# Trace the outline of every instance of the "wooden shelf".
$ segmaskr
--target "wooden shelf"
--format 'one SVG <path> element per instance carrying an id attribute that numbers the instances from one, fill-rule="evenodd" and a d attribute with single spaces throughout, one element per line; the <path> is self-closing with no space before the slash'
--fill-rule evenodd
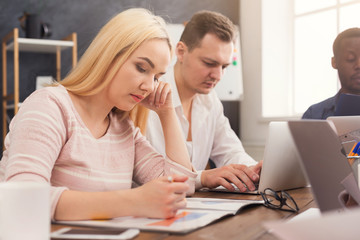
<path id="1" fill-rule="evenodd" d="M 60 82 L 61 76 L 61 52 L 66 49 L 70 48 L 72 51 L 72 68 L 77 64 L 77 34 L 73 33 L 69 35 L 62 40 L 36 39 L 26 38 L 19 38 L 19 30 L 15 28 L 2 39 L 2 70 L 3 68 L 2 77 L 2 102 L 3 110 L 2 108 L 3 117 L 2 115 L 3 131 L 3 142 L 7 133 L 7 124 L 10 120 L 7 114 L 7 110 L 14 110 L 14 116 L 17 112 L 21 103 L 19 103 L 19 52 L 51 53 L 56 55 L 56 80 Z M 14 92 L 9 94 L 7 90 L 7 51 L 13 51 L 14 67 L 14 75 L 13 79 L 14 85 Z M 13 101 L 13 104 L 8 104 L 8 101 Z"/>
<path id="2" fill-rule="evenodd" d="M 18 38 L 18 43 L 19 51 L 23 52 L 27 52 L 48 53 L 55 53 L 59 50 L 61 51 L 74 46 L 74 42 L 72 41 L 57 40 L 39 39 L 22 38 Z M 6 45 L 6 50 L 13 51 L 14 49 L 14 43 L 13 41 Z"/>

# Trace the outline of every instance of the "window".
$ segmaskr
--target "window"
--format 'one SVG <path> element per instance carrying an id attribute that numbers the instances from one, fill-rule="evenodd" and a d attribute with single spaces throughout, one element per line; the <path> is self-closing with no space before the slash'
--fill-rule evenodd
<path id="1" fill-rule="evenodd" d="M 340 87 L 337 77 L 337 71 L 331 67 L 332 47 L 333 42 L 339 32 L 351 27 L 360 27 L 360 0 L 262 0 L 262 7 L 262 82 L 262 114 L 264 118 L 301 116 L 304 111 L 311 105 L 335 95 Z"/>

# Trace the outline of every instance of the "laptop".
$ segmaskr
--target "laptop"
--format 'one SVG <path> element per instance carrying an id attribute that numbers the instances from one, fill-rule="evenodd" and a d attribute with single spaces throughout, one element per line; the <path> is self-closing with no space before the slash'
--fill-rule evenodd
<path id="1" fill-rule="evenodd" d="M 312 191 L 316 202 L 321 212 L 344 210 L 344 205 L 341 199 L 346 189 L 360 204 L 360 192 L 354 175 L 345 155 L 340 141 L 330 122 L 326 120 L 300 120 L 298 121 L 289 121 L 289 125 L 290 131 L 297 149 L 296 151 L 300 158 L 302 167 L 312 187 Z"/>
<path id="2" fill-rule="evenodd" d="M 258 194 L 268 187 L 276 191 L 285 190 L 303 187 L 308 185 L 305 176 L 301 170 L 300 164 L 301 164 L 296 153 L 296 148 L 292 139 L 288 125 L 288 123 L 284 121 L 280 121 L 276 122 L 270 122 L 269 127 L 268 134 L 265 146 L 263 165 L 257 190 L 253 191 L 241 192 L 236 188 L 235 192 L 239 193 L 254 194 Z M 222 186 L 217 187 L 209 191 L 232 192 Z"/>
<path id="3" fill-rule="evenodd" d="M 334 116 L 343 116 L 356 115 L 360 115 L 360 95 L 351 94 L 343 93 L 344 94 L 340 94 L 339 98 L 336 104 Z"/>
<path id="4" fill-rule="evenodd" d="M 360 141 L 360 116 L 331 116 L 326 119 L 332 123 L 339 138 L 346 152 L 348 153 L 351 149 L 354 144 Z"/>

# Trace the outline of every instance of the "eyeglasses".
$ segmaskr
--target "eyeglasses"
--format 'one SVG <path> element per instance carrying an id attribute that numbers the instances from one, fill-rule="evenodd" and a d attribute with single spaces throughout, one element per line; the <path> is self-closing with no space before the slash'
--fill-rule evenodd
<path id="1" fill-rule="evenodd" d="M 264 205 L 269 208 L 282 210 L 287 211 L 296 212 L 300 211 L 295 201 L 287 192 L 283 191 L 279 193 L 269 188 L 267 188 L 262 192 L 260 193 L 264 201 Z"/>

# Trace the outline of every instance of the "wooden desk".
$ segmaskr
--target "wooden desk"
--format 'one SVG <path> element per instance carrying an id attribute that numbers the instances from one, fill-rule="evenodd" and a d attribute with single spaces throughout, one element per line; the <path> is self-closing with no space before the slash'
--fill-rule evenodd
<path id="1" fill-rule="evenodd" d="M 184 235 L 177 235 L 165 233 L 142 232 L 134 239 L 139 240 L 148 240 L 152 239 L 161 240 L 179 240 L 183 239 L 190 240 L 206 239 L 207 240 L 216 239 L 237 240 L 242 239 L 272 240 L 276 240 L 277 238 L 271 234 L 262 226 L 262 222 L 283 219 L 288 219 L 296 215 L 296 213 L 289 212 L 278 210 L 270 209 L 263 206 L 255 206 L 243 209 L 237 215 L 224 218 L 200 229 Z M 296 201 L 300 209 L 299 214 L 311 207 L 316 207 L 310 188 L 302 188 L 300 189 L 287 191 Z M 261 200 L 261 195 L 249 195 L 225 193 L 201 192 L 197 192 L 194 197 L 205 197 L 235 199 L 240 199 Z M 57 225 L 52 225 L 52 232 L 65 226 Z"/>

